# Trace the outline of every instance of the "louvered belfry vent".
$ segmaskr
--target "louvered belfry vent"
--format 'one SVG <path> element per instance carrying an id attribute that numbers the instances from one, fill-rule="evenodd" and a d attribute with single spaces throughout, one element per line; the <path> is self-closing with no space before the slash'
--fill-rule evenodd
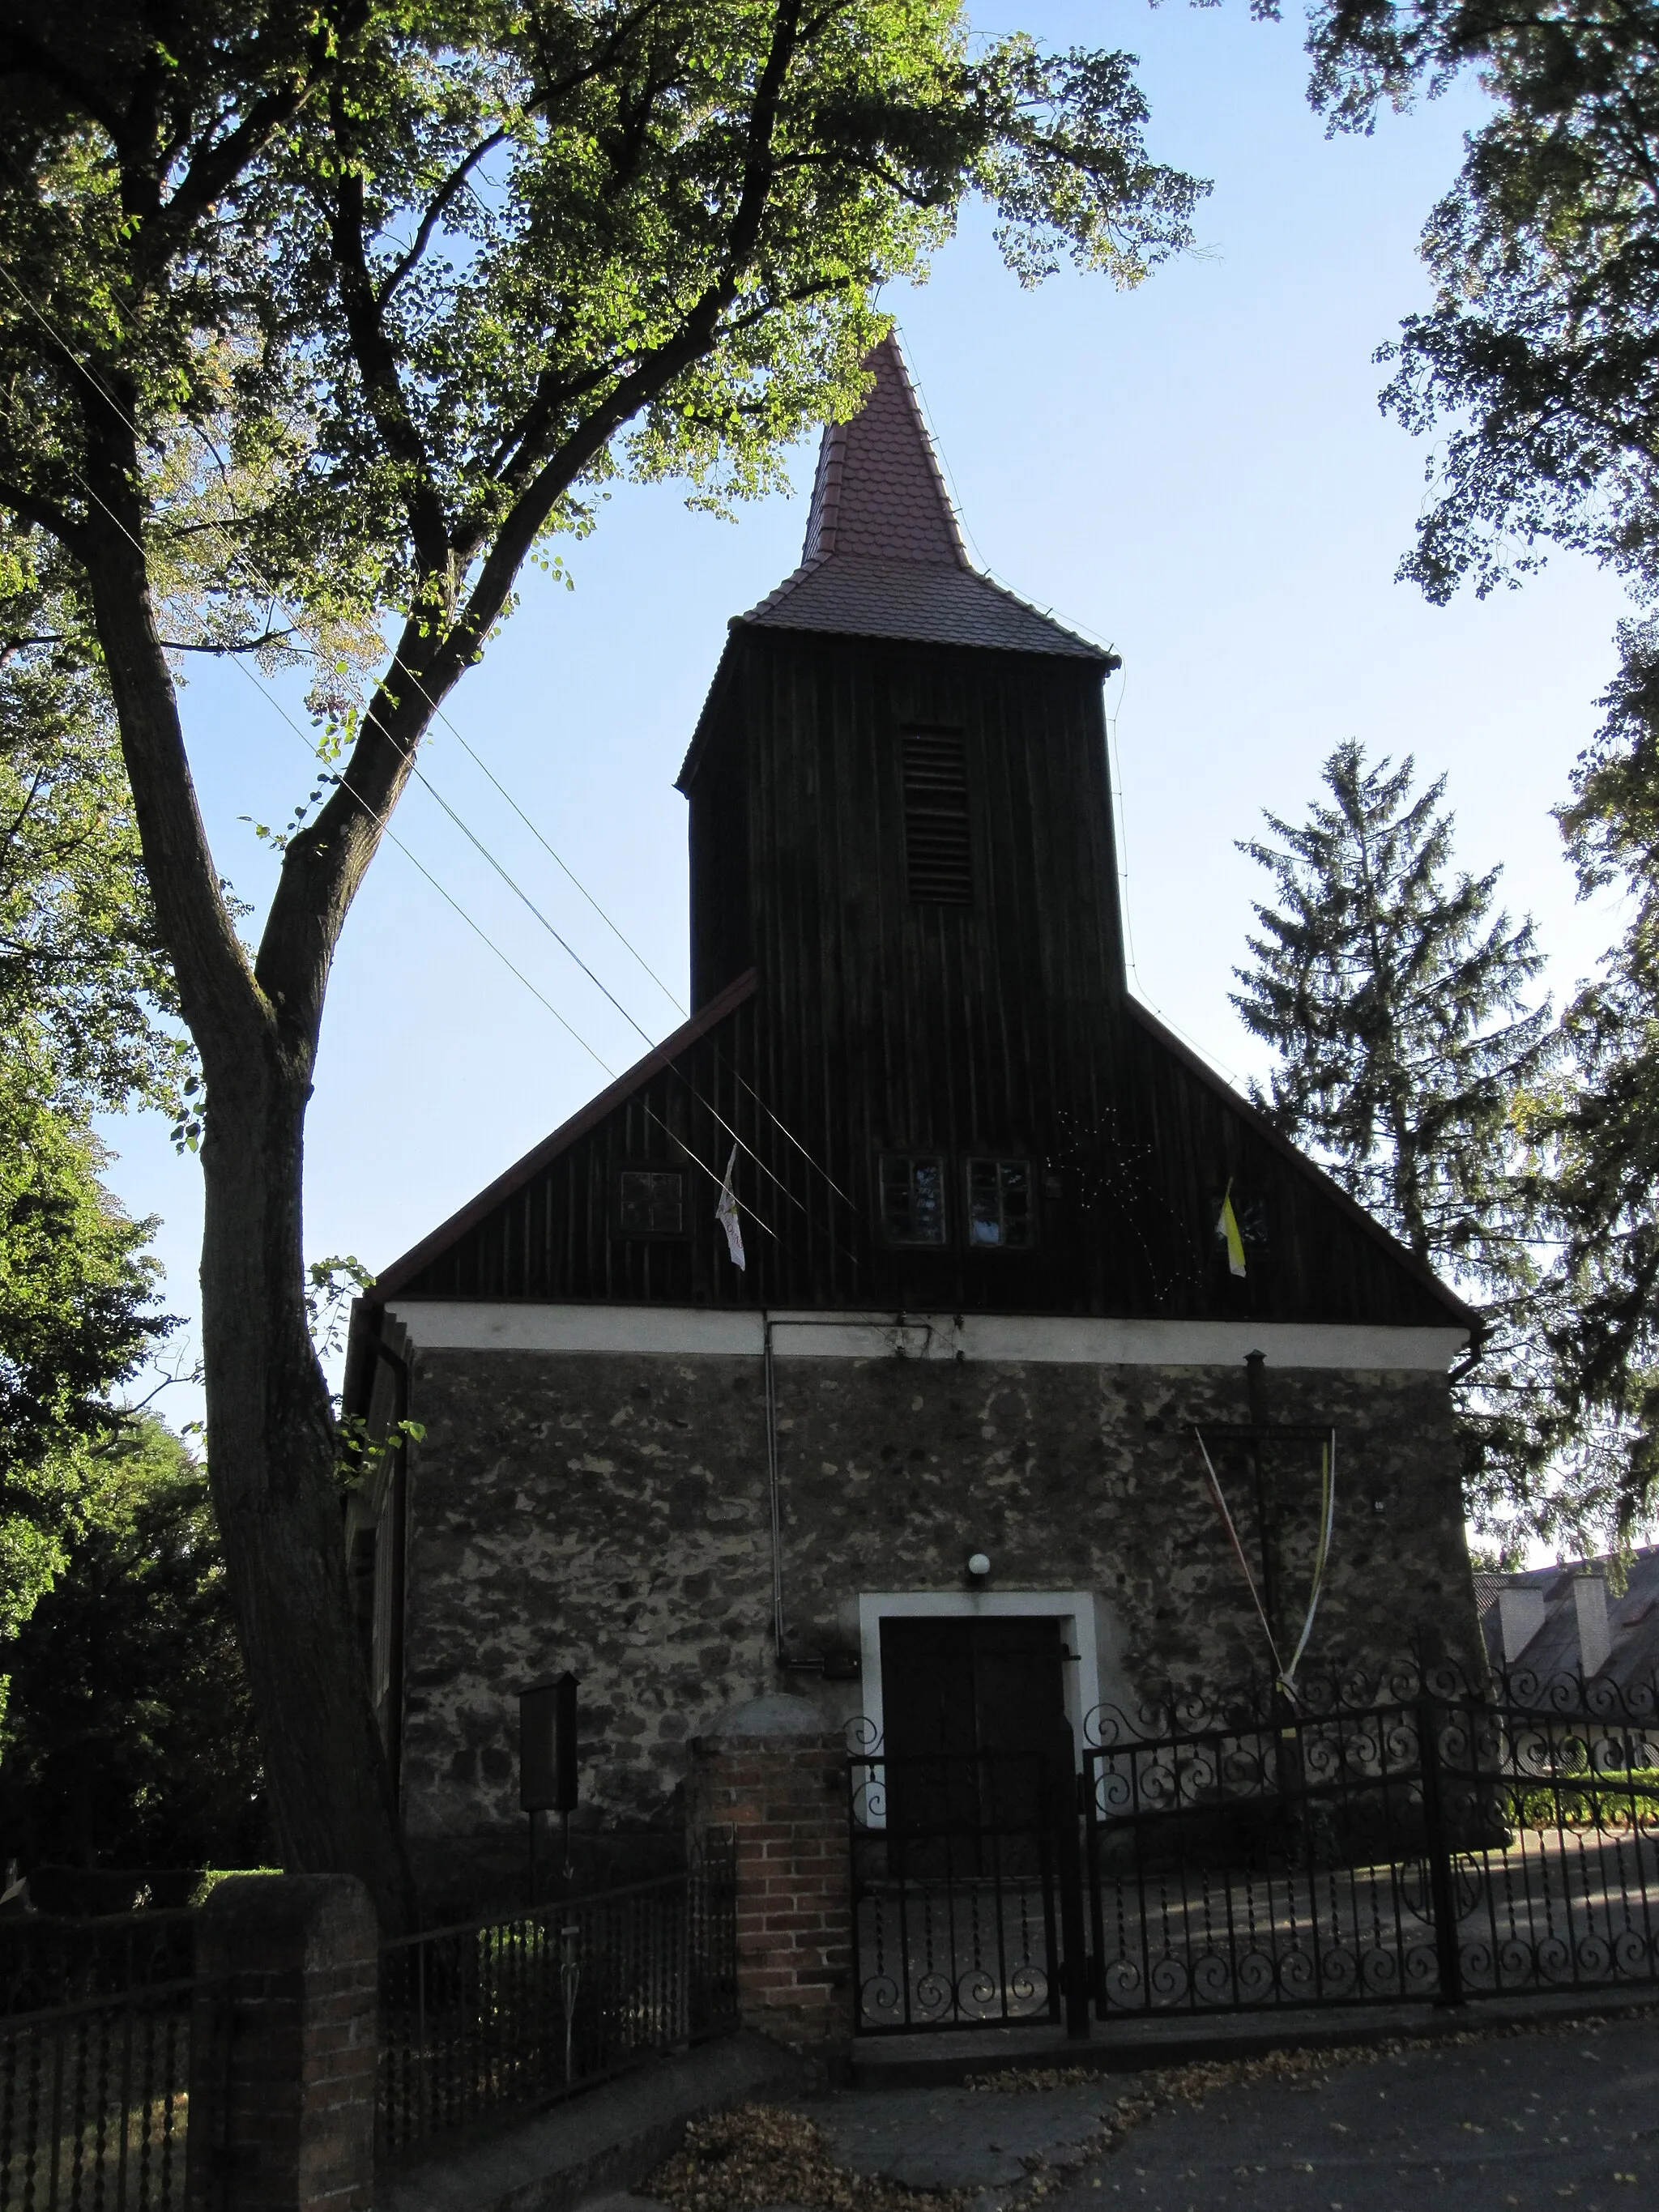
<path id="1" fill-rule="evenodd" d="M 960 731 L 930 729 L 905 731 L 902 738 L 908 888 L 911 901 L 964 905 L 972 903 L 972 878 L 968 793 L 963 737 Z"/>

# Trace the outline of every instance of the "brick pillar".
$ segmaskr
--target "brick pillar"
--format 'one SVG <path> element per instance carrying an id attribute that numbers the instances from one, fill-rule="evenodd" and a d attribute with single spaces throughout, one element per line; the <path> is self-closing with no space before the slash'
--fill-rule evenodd
<path id="1" fill-rule="evenodd" d="M 837 1732 L 748 1737 L 726 1736 L 694 1740 L 688 1802 L 695 1833 L 708 1826 L 730 1826 L 735 1837 L 738 2005 L 745 2024 L 794 2045 L 842 2041 L 851 2032 L 850 1870 L 844 1742 Z"/>
<path id="2" fill-rule="evenodd" d="M 220 1989 L 205 1994 L 198 2013 L 188 2160 L 190 2212 L 369 2212 L 373 2204 L 377 2038 L 378 1929 L 367 1890 L 354 1876 L 234 1877 L 218 1885 L 198 1915 L 197 1973 L 220 1978 Z"/>

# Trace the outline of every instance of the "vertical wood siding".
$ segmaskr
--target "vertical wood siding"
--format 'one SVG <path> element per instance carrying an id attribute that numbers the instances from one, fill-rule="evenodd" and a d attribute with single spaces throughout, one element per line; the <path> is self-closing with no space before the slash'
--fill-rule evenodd
<path id="1" fill-rule="evenodd" d="M 1057 659 L 738 629 L 690 782 L 694 1004 L 701 1006 L 752 963 L 757 992 L 403 1287 L 404 1295 L 1436 1322 L 1455 1317 L 1428 1285 L 1127 1006 L 1098 669 Z M 912 902 L 906 882 L 902 738 L 908 726 L 962 731 L 968 778 L 975 896 L 968 906 Z M 876 1224 L 876 1159 L 884 1149 L 945 1153 L 955 1242 L 943 1251 L 887 1249 Z M 964 1249 L 963 1160 L 977 1152 L 1031 1159 L 1039 1190 L 1037 1243 L 1021 1254 Z M 615 1221 L 616 1178 L 623 1164 L 684 1165 L 691 1232 L 681 1240 L 623 1239 Z M 1214 1216 L 1230 1178 L 1267 1231 L 1242 1283 L 1229 1273 Z M 732 1130 L 744 1142 L 737 1188 L 750 1215 L 746 1273 L 732 1267 L 713 1218 Z"/>

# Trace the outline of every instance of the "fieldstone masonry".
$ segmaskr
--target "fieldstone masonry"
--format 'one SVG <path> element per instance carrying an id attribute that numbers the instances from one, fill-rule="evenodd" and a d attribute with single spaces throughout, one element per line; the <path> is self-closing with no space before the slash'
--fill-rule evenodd
<path id="1" fill-rule="evenodd" d="M 839 1732 L 808 1734 L 694 1740 L 686 1805 L 690 1833 L 699 1837 L 711 1827 L 730 1827 L 734 1837 L 737 1899 L 737 1967 L 739 2008 L 744 2024 L 794 2045 L 838 2042 L 851 2034 L 850 1864 L 847 1842 L 846 1751 Z"/>
<path id="2" fill-rule="evenodd" d="M 191 2126 L 186 2137 L 189 2212 L 369 2212 L 373 2204 L 377 2045 L 378 1928 L 367 1890 L 352 1876 L 234 1876 L 216 1887 L 197 1920 L 198 1974 L 221 1978 L 217 2031 L 196 2037 L 193 2065 L 211 2067 L 217 2078 L 198 2107 L 214 2124 Z"/>
<path id="3" fill-rule="evenodd" d="M 784 1686 L 815 1699 L 830 1729 L 863 1709 L 857 1674 L 860 1592 L 963 1589 L 970 1552 L 991 1556 L 991 1589 L 1099 1592 L 1113 1641 L 1108 1692 L 1133 1701 L 1170 1683 L 1224 1682 L 1266 1671 L 1261 1632 L 1206 1483 L 1191 1424 L 1248 1421 L 1244 1369 L 795 1358 L 776 1364 L 786 1619 L 793 1650 L 830 1668 L 780 1676 L 772 1649 L 769 1520 L 761 1363 L 738 1357 L 491 1352 L 420 1352 L 410 1408 L 426 1434 L 410 1450 L 409 1613 L 402 1779 L 406 1822 L 416 1853 L 494 1841 L 516 1869 L 522 1850 L 514 1747 L 518 1687 L 569 1664 L 581 1675 L 583 1827 L 679 1843 L 690 1742 L 742 1701 Z M 1479 1653 L 1448 1387 L 1438 1373 L 1268 1368 L 1271 1419 L 1336 1424 L 1340 1437 L 1333 1557 L 1307 1664 L 1382 1662 L 1422 1639 L 1473 1664 Z M 1280 1534 L 1285 1589 L 1305 1596 L 1317 1522 L 1316 1460 L 1302 1480 L 1280 1487 Z M 1246 1546 L 1255 1541 L 1249 1496 L 1232 1498 Z"/>

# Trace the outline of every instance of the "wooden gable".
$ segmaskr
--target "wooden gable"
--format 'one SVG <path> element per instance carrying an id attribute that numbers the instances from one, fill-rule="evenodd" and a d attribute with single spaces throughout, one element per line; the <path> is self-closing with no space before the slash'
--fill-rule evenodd
<path id="1" fill-rule="evenodd" d="M 374 1297 L 563 1300 L 1456 1325 L 1468 1319 L 1461 1303 L 1130 998 L 1125 974 L 1101 684 L 1114 658 L 982 577 L 969 565 L 896 349 L 886 349 L 866 413 L 827 434 L 802 568 L 733 629 L 679 782 L 690 805 L 692 1021 L 382 1278 Z M 896 1162 L 932 1178 L 939 1243 L 901 1242 L 891 1210 Z M 713 1212 L 734 1145 L 749 1265 L 732 1265 Z M 1000 1174 L 1020 1195 L 1019 1239 L 986 1249 L 981 1194 Z M 1248 1233 L 1245 1277 L 1232 1273 L 1216 1224 L 1228 1189 Z M 656 1215 L 637 1197 L 653 1169 L 671 1180 Z M 884 483 L 902 492 L 884 530 Z"/>

